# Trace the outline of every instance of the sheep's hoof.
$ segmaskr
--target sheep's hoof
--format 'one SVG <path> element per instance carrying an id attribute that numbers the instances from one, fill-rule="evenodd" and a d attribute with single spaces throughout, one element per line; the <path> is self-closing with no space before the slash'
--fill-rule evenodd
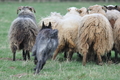
<path id="1" fill-rule="evenodd" d="M 103 66 L 102 65 L 104 64 L 102 62 L 97 65 Z"/>

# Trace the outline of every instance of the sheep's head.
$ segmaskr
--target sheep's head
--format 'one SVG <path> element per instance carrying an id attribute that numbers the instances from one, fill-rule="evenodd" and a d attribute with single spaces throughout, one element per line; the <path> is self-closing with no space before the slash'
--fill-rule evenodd
<path id="1" fill-rule="evenodd" d="M 77 11 L 78 13 L 78 9 L 75 7 L 71 7 L 67 9 L 68 12 L 72 12 Z"/>
<path id="2" fill-rule="evenodd" d="M 95 13 L 99 13 L 105 15 L 105 12 L 108 10 L 106 8 L 100 5 L 93 5 L 95 6 L 91 6 L 87 9 L 89 10 L 89 14 Z"/>
<path id="3" fill-rule="evenodd" d="M 111 5 L 106 6 L 104 5 L 105 8 L 109 10 L 116 10 L 120 11 L 120 7 L 116 5 L 117 6 Z"/>
<path id="4" fill-rule="evenodd" d="M 32 12 L 36 13 L 35 9 L 33 7 L 29 6 L 20 6 L 19 8 L 18 6 L 17 13 L 18 15 L 18 12 L 24 10 L 28 10 Z"/>
<path id="5" fill-rule="evenodd" d="M 50 16 L 57 16 L 55 17 L 63 18 L 63 17 L 60 13 L 54 12 L 52 12 L 51 11 Z"/>
<path id="6" fill-rule="evenodd" d="M 78 10 L 79 14 L 80 12 L 80 16 L 84 16 L 84 15 L 88 14 L 88 9 L 84 7 L 83 7 L 79 9 Z"/>

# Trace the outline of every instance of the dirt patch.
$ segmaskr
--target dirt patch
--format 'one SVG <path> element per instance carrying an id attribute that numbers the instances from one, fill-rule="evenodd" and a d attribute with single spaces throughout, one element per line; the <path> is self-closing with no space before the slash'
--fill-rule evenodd
<path id="1" fill-rule="evenodd" d="M 20 73 L 22 74 L 10 75 L 10 77 L 15 77 L 20 78 L 27 75 L 27 73 Z"/>
<path id="2" fill-rule="evenodd" d="M 13 59 L 11 58 L 0 58 L 0 60 L 8 60 L 13 61 Z M 16 59 L 16 61 L 22 61 L 22 59 Z"/>

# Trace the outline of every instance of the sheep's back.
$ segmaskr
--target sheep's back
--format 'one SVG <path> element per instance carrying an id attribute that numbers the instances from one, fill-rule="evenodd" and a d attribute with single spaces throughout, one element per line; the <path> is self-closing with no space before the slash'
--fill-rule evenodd
<path id="1" fill-rule="evenodd" d="M 11 46 L 11 50 L 13 47 L 14 46 L 18 47 L 17 48 L 17 50 L 23 49 L 24 48 L 26 50 L 32 51 L 31 50 L 35 41 L 36 36 L 38 31 L 37 30 L 37 26 L 34 22 L 34 21 L 29 18 L 18 18 L 14 20 L 11 25 L 9 33 L 9 39 Z"/>
<path id="2" fill-rule="evenodd" d="M 109 21 L 102 15 L 100 14 L 91 14 L 89 15 L 84 16 L 81 20 L 80 25 L 80 26 L 78 30 L 78 49 L 79 49 L 81 53 L 86 52 L 88 52 L 89 47 L 93 46 L 94 51 L 97 52 L 98 52 L 102 55 L 110 50 L 111 50 L 113 43 L 112 29 L 111 29 Z"/>

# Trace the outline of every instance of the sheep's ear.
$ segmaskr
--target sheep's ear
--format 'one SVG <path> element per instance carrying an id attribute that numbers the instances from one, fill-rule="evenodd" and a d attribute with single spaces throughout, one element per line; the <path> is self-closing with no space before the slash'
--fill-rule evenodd
<path id="1" fill-rule="evenodd" d="M 87 9 L 91 11 L 93 7 L 91 6 Z"/>
<path id="2" fill-rule="evenodd" d="M 20 10 L 24 7 L 22 6 L 20 6 L 19 8 L 18 6 L 17 13 L 18 15 L 19 10 Z"/>
<path id="3" fill-rule="evenodd" d="M 107 10 L 107 6 L 104 5 L 104 6 Z"/>
<path id="4" fill-rule="evenodd" d="M 116 4 L 115 8 L 117 9 L 118 6 Z"/>
<path id="5" fill-rule="evenodd" d="M 107 9 L 104 7 L 101 8 L 106 12 L 107 12 Z"/>
<path id="6" fill-rule="evenodd" d="M 81 13 L 82 13 L 82 10 L 81 9 L 77 9 L 78 12 Z"/>
<path id="7" fill-rule="evenodd" d="M 69 8 L 67 9 L 68 13 L 71 9 Z"/>
<path id="8" fill-rule="evenodd" d="M 29 10 L 32 12 L 36 13 L 35 9 L 33 7 L 29 7 Z"/>

